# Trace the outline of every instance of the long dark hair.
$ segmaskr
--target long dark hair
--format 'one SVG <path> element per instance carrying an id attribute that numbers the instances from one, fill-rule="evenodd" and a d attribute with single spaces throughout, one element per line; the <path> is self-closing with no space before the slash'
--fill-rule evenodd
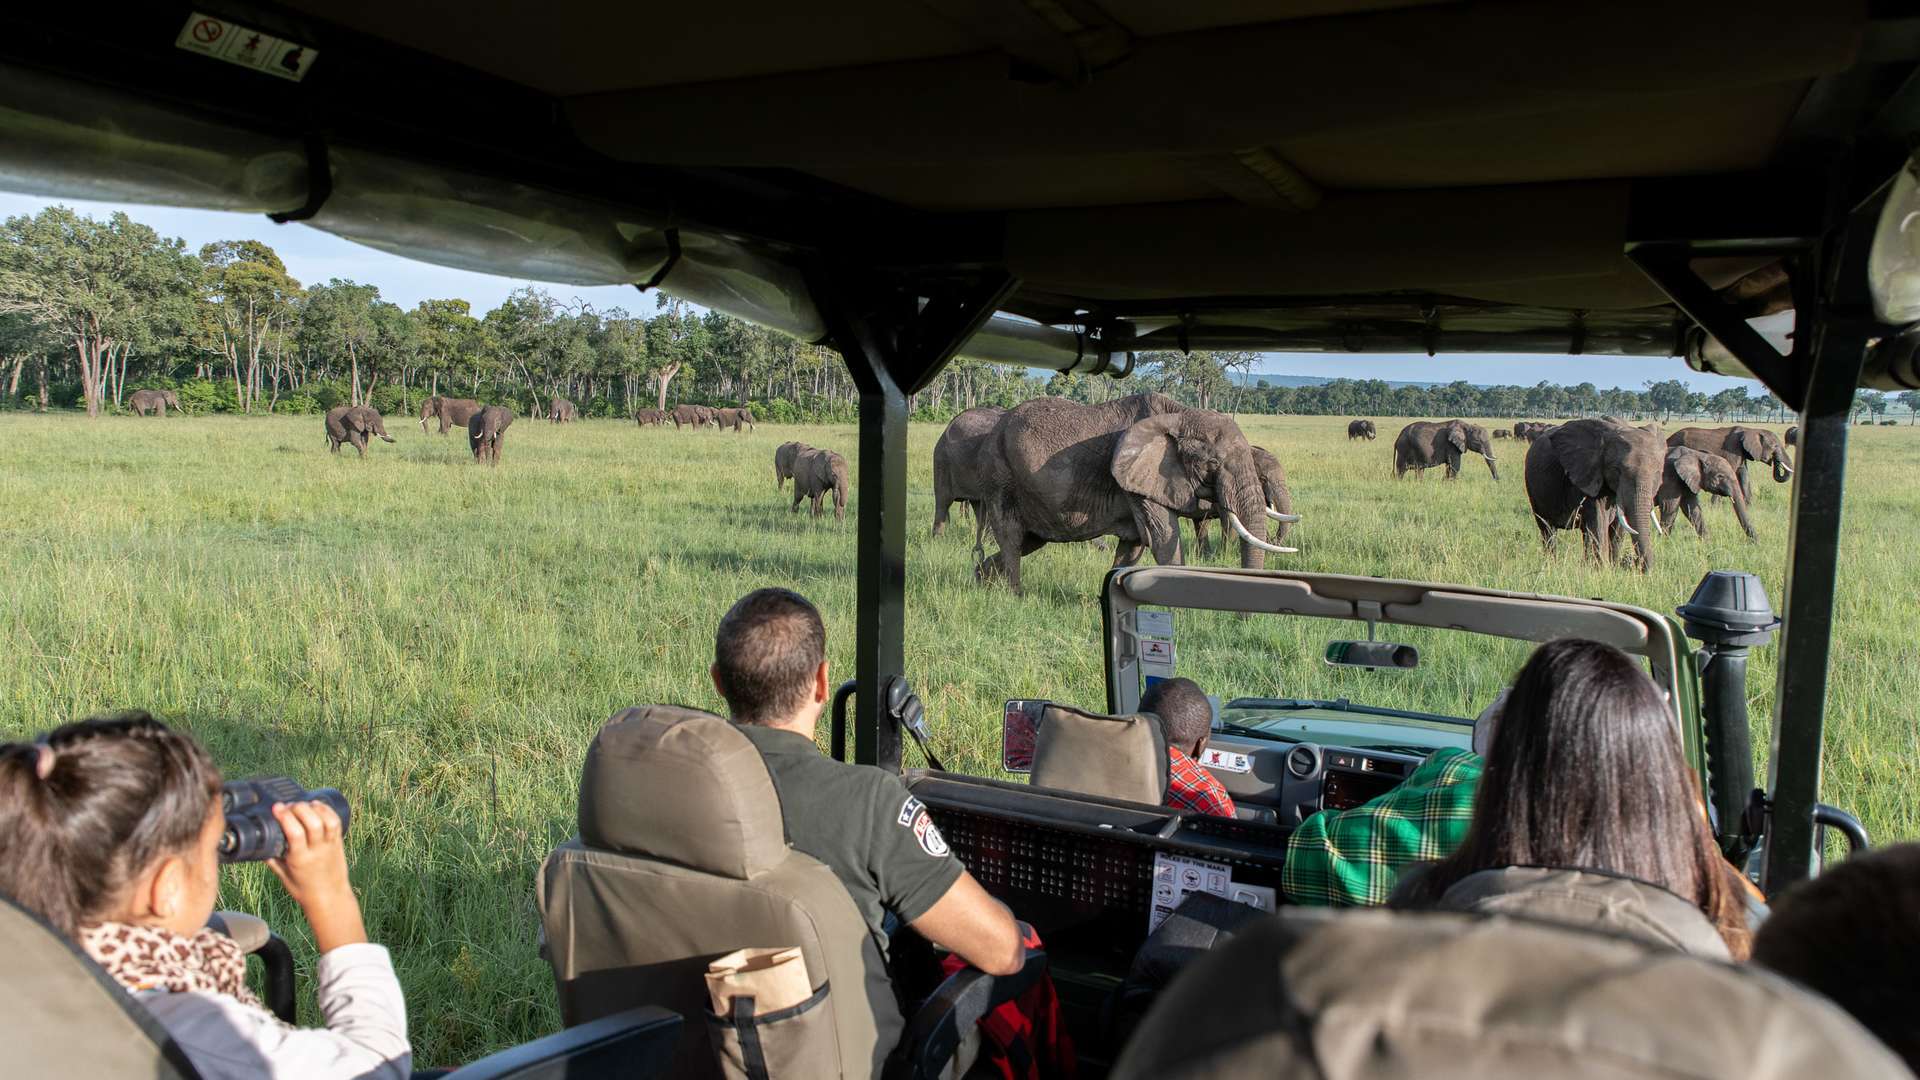
<path id="1" fill-rule="evenodd" d="M 1516 678 L 1497 725 L 1477 791 L 1473 821 L 1461 848 L 1411 886 L 1415 903 L 1431 903 L 1461 878 L 1481 870 L 1517 866 L 1579 868 L 1625 876 L 1664 888 L 1696 904 L 1718 928 L 1737 958 L 1749 947 L 1744 914 L 1729 867 L 1719 853 L 1703 814 L 1700 791 L 1661 693 L 1628 656 L 1607 644 L 1564 638 L 1538 647 Z"/>
<path id="2" fill-rule="evenodd" d="M 158 857 L 186 850 L 199 836 L 221 787 L 220 772 L 198 742 L 140 712 L 64 725 L 34 741 L 0 745 L 0 890 L 69 936 L 106 912 L 127 885 Z"/>

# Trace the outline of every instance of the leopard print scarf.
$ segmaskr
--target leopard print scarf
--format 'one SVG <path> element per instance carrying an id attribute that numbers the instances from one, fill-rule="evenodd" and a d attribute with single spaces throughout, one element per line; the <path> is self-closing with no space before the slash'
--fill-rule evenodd
<path id="1" fill-rule="evenodd" d="M 245 956 L 237 944 L 226 935 L 205 927 L 189 937 L 162 928 L 111 922 L 81 927 L 79 944 L 108 974 L 130 991 L 205 992 L 230 996 L 255 1009 L 267 1010 L 245 981 Z"/>

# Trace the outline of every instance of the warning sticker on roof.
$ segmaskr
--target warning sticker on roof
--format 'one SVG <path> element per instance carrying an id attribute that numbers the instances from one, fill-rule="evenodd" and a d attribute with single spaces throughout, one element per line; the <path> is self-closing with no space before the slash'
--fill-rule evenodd
<path id="1" fill-rule="evenodd" d="M 269 35 L 229 21 L 195 12 L 190 15 L 176 40 L 178 48 L 293 81 L 302 81 L 317 56 L 317 51 L 306 45 Z"/>

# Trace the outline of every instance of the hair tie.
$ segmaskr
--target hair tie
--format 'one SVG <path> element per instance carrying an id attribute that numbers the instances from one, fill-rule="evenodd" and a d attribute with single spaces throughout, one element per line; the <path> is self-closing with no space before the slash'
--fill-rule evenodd
<path id="1" fill-rule="evenodd" d="M 49 777 L 55 763 L 56 755 L 53 749 L 45 742 L 36 742 L 34 746 L 36 751 L 36 758 L 34 770 L 37 778 L 43 781 Z"/>

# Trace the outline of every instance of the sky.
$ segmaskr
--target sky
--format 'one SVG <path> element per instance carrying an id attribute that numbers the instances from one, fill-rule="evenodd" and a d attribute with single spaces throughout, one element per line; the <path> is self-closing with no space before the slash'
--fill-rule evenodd
<path id="1" fill-rule="evenodd" d="M 40 197 L 0 192 L 0 218 L 36 213 L 56 201 L 98 218 L 118 210 L 170 237 L 181 237 L 192 250 L 214 240 L 251 239 L 269 244 L 281 257 L 292 276 L 306 286 L 338 278 L 378 286 L 382 298 L 410 310 L 424 299 L 464 298 L 477 316 L 499 305 L 509 293 L 527 284 L 541 285 L 563 302 L 577 298 L 602 311 L 617 306 L 639 315 L 650 314 L 655 301 L 629 286 L 584 287 L 533 282 L 432 265 L 381 252 L 298 223 L 276 225 L 262 215 Z M 1648 382 L 1676 378 L 1709 393 L 1734 385 L 1758 393 L 1757 382 L 1696 373 L 1676 358 L 1581 356 L 1530 357 L 1487 354 L 1424 355 L 1280 354 L 1268 354 L 1254 370 L 1260 373 L 1443 382 L 1459 379 L 1474 383 L 1531 385 L 1543 379 L 1567 385 L 1590 382 L 1601 388 L 1616 386 L 1638 389 Z"/>

